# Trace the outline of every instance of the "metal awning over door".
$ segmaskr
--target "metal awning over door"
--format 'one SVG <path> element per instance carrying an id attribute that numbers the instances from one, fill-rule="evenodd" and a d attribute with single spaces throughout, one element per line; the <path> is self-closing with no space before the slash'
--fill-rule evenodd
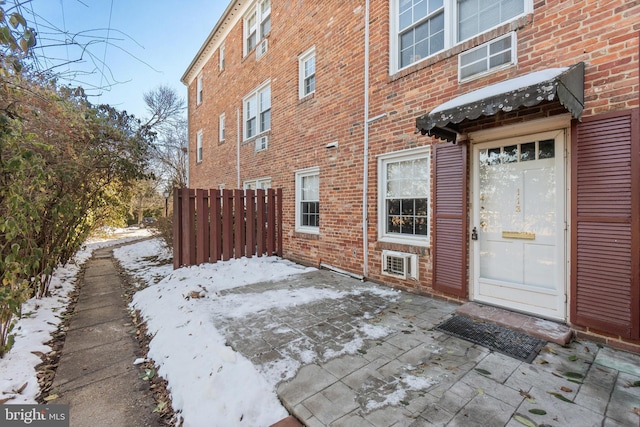
<path id="1" fill-rule="evenodd" d="M 539 71 L 485 87 L 460 96 L 442 104 L 429 113 L 417 118 L 416 125 L 419 132 L 442 139 L 455 142 L 457 134 L 456 125 L 466 119 L 473 120 L 481 116 L 491 116 L 500 111 L 508 112 L 516 110 L 522 107 L 528 107 L 537 105 L 544 101 L 552 101 L 557 99 L 575 118 L 579 119 L 584 107 L 584 63 L 580 62 L 570 67 L 552 68 Z"/>

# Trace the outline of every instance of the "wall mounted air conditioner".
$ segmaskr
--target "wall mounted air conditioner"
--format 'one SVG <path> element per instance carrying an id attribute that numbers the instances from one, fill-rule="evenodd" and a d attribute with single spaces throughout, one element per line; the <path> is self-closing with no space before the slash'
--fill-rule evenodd
<path id="1" fill-rule="evenodd" d="M 404 279 L 418 279 L 418 258 L 416 254 L 412 254 L 393 251 L 386 251 L 385 249 L 382 253 L 382 274 L 388 276 L 396 277 Z"/>
<path id="2" fill-rule="evenodd" d="M 268 39 L 264 39 L 257 45 L 256 50 L 256 59 L 259 59 L 268 52 Z"/>
<path id="3" fill-rule="evenodd" d="M 268 146 L 268 136 L 262 136 L 255 139 L 255 151 L 260 151 L 265 150 Z"/>

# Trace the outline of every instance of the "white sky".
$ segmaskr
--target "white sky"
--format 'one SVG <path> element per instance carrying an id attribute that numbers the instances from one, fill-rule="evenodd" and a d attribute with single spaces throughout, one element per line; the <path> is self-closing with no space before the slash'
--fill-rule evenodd
<path id="1" fill-rule="evenodd" d="M 80 60 L 81 54 L 79 47 L 50 48 L 40 49 L 63 37 L 62 33 L 66 31 L 69 37 L 77 33 L 84 32 L 78 39 L 83 43 L 94 40 L 80 61 L 69 65 L 69 71 L 84 70 L 92 74 L 79 76 L 73 86 L 81 85 L 92 95 L 90 99 L 93 104 L 105 103 L 134 114 L 138 117 L 147 116 L 142 94 L 163 84 L 173 87 L 186 99 L 186 88 L 179 80 L 228 5 L 228 0 L 33 0 L 23 6 L 23 14 L 40 35 L 35 54 L 43 54 L 52 60 L 43 65 L 51 66 L 58 59 Z M 67 66 L 55 69 L 67 72 Z M 97 87 L 113 85 L 101 91 Z M 37 16 L 34 20 L 30 17 L 32 12 Z"/>

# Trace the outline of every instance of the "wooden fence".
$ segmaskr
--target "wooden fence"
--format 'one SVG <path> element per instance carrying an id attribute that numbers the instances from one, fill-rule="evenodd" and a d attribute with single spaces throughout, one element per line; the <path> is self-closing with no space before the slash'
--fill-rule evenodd
<path id="1" fill-rule="evenodd" d="M 209 263 L 236 258 L 258 256 L 282 255 L 282 189 L 254 190 L 227 189 L 221 190 L 214 189 L 208 190 L 183 188 L 174 190 L 173 236 L 173 268 Z"/>

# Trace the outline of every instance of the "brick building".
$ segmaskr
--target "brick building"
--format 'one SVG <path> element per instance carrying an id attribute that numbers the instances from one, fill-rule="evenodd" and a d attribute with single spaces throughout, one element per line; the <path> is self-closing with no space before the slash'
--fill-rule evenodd
<path id="1" fill-rule="evenodd" d="M 640 352 L 640 184 L 639 75 L 640 3 L 627 1 L 527 0 L 249 1 L 232 1 L 183 76 L 189 95 L 190 186 L 194 188 L 282 188 L 284 197 L 284 257 L 303 263 L 342 270 L 371 280 L 420 293 L 464 301 L 473 300 L 568 323 L 580 333 Z"/>

